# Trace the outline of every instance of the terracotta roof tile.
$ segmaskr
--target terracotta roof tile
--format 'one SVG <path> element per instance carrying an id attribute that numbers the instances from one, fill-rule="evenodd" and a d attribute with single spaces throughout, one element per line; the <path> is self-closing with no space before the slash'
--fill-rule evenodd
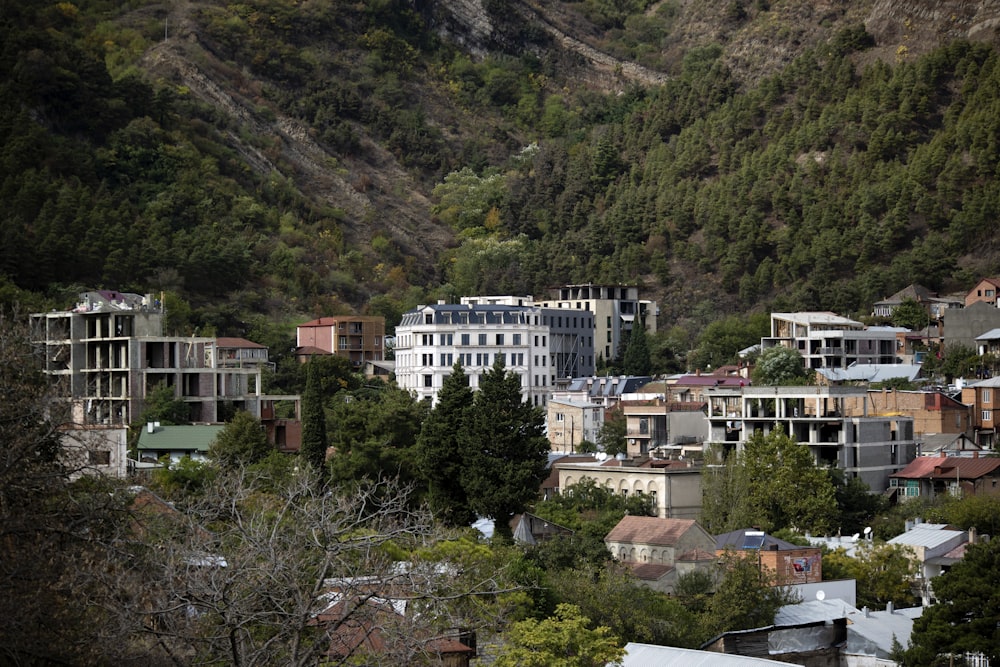
<path id="1" fill-rule="evenodd" d="M 681 519 L 666 519 L 655 517 L 633 516 L 625 516 L 608 534 L 605 538 L 605 542 L 639 543 L 662 546 L 674 546 L 680 538 L 686 532 L 695 524 L 695 520 Z"/>

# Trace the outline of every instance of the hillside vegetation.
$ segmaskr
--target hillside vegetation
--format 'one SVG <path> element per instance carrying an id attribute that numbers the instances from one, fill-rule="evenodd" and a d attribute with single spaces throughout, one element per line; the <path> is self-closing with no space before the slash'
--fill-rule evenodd
<path id="1" fill-rule="evenodd" d="M 866 313 L 873 302 L 916 280 L 939 291 L 964 290 L 976 277 L 1000 272 L 996 238 L 1000 71 L 989 12 L 972 2 L 819 3 L 739 0 L 700 3 L 590 0 L 568 3 L 290 0 L 42 3 L 9 0 L 2 24 L 0 119 L 0 300 L 33 308 L 65 307 L 81 286 L 166 293 L 175 330 L 250 335 L 269 343 L 297 319 L 345 311 L 384 314 L 390 326 L 417 302 L 472 293 L 540 293 L 553 284 L 588 281 L 641 283 L 660 304 L 665 321 L 691 333 L 722 316 L 771 309 L 832 309 L 848 315 Z"/>

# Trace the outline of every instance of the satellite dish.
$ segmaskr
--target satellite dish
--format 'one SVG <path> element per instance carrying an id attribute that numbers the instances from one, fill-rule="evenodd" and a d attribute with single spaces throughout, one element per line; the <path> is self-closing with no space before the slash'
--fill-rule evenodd
<path id="1" fill-rule="evenodd" d="M 860 533 L 855 533 L 852 537 L 853 542 L 854 541 L 857 541 L 859 538 L 860 537 Z"/>
<path id="2" fill-rule="evenodd" d="M 825 598 L 825 592 L 822 590 L 818 590 L 816 593 L 816 599 L 822 602 Z"/>
<path id="3" fill-rule="evenodd" d="M 595 458 L 599 461 L 605 461 L 607 458 L 607 454 L 604 452 L 598 452 Z"/>
<path id="4" fill-rule="evenodd" d="M 866 526 L 863 531 L 863 532 L 866 537 L 871 535 L 872 531 L 872 529 L 870 526 Z"/>

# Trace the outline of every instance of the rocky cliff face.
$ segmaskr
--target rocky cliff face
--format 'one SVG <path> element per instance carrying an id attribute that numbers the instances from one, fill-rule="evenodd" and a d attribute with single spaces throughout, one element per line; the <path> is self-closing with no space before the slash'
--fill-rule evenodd
<path id="1" fill-rule="evenodd" d="M 957 39 L 965 39 L 995 44 L 1000 43 L 1000 0 L 973 1 L 969 0 L 875 0 L 865 24 L 866 28 L 876 39 L 881 57 L 900 58 L 925 52 L 940 44 Z"/>

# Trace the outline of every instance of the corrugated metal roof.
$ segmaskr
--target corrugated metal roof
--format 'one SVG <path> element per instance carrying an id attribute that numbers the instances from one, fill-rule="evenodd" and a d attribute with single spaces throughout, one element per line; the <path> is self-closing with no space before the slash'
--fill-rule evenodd
<path id="1" fill-rule="evenodd" d="M 714 652 L 630 642 L 625 647 L 626 655 L 618 665 L 626 667 L 765 667 L 769 665 L 787 667 L 789 663 L 751 657 L 732 655 Z"/>
<path id="2" fill-rule="evenodd" d="M 860 613 L 858 609 L 841 599 L 820 600 L 816 599 L 796 604 L 782 606 L 775 615 L 774 626 L 791 626 L 830 621 L 845 618 L 852 614 Z"/>
<path id="3" fill-rule="evenodd" d="M 930 528 L 922 524 L 887 541 L 888 544 L 897 544 L 906 546 L 923 547 L 929 549 L 942 545 L 956 538 L 964 537 L 965 533 L 961 531 L 938 528 Z"/>
<path id="4" fill-rule="evenodd" d="M 905 479 L 957 479 L 962 480 L 977 479 L 994 473 L 1000 466 L 1000 458 L 990 457 L 919 457 L 904 468 L 889 476 Z"/>
<path id="5" fill-rule="evenodd" d="M 145 426 L 139 437 L 138 450 L 175 451 L 192 451 L 207 452 L 211 443 L 223 429 L 225 425 L 173 425 L 156 427 L 151 434 Z"/>

